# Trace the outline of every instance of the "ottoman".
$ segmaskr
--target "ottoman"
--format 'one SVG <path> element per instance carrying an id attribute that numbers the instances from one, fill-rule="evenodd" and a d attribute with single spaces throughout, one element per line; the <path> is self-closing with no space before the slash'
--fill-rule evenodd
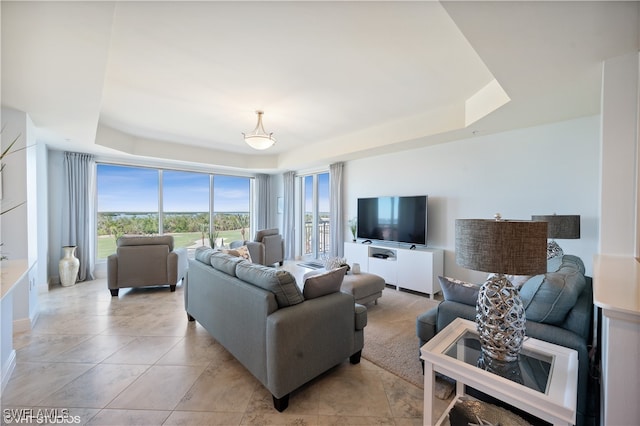
<path id="1" fill-rule="evenodd" d="M 368 273 L 361 273 L 357 274 L 347 273 L 344 278 L 341 287 L 341 291 L 353 295 L 356 303 L 363 304 L 363 305 L 373 301 L 377 305 L 377 299 L 382 296 L 382 291 L 385 287 L 385 281 L 382 277 Z"/>

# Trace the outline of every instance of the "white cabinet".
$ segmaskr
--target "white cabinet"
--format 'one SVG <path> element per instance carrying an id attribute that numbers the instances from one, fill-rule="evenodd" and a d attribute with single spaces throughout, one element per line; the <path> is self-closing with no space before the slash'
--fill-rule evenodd
<path id="1" fill-rule="evenodd" d="M 441 291 L 438 276 L 443 275 L 443 250 L 430 249 L 420 250 L 398 250 L 398 286 L 404 288 L 427 293 L 432 296 Z"/>
<path id="2" fill-rule="evenodd" d="M 361 271 L 371 273 L 383 277 L 386 283 L 397 287 L 416 291 L 428 294 L 433 298 L 435 294 L 441 291 L 438 279 L 438 275 L 443 275 L 443 253 L 442 249 L 422 248 L 409 249 L 398 245 L 366 244 L 346 242 L 344 246 L 345 256 L 349 264 L 359 263 Z"/>

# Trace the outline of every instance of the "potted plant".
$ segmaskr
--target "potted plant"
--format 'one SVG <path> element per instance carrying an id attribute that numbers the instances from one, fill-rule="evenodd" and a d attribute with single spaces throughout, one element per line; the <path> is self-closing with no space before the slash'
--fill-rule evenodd
<path id="1" fill-rule="evenodd" d="M 351 218 L 353 219 L 349 220 L 349 224 L 350 230 L 352 234 L 352 239 L 354 243 L 356 240 L 357 222 L 357 218 Z"/>
<path id="2" fill-rule="evenodd" d="M 214 230 L 213 233 L 209 233 L 209 239 L 210 247 L 212 248 L 216 248 L 216 241 L 218 237 L 219 233 L 217 230 Z"/>

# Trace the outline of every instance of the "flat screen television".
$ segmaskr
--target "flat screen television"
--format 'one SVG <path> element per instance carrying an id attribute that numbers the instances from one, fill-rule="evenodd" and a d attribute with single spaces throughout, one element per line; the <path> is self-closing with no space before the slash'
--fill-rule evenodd
<path id="1" fill-rule="evenodd" d="M 427 195 L 421 196 L 389 196 L 358 199 L 357 220 L 357 238 L 368 240 L 386 241 L 419 245 L 426 245 L 427 239 Z"/>

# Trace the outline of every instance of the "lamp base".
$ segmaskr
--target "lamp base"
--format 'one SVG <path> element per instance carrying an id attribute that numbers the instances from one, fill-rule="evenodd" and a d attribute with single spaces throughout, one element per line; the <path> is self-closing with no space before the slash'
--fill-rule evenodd
<path id="1" fill-rule="evenodd" d="M 547 247 L 547 259 L 550 259 L 559 256 L 561 257 L 564 254 L 562 249 L 557 243 L 555 240 L 552 240 L 548 242 Z"/>
<path id="2" fill-rule="evenodd" d="M 525 383 L 522 377 L 521 369 L 518 361 L 502 361 L 496 360 L 482 353 L 477 362 L 478 369 L 479 368 L 505 378 L 512 381 L 521 384 Z"/>
<path id="3" fill-rule="evenodd" d="M 517 360 L 525 338 L 525 326 L 526 322 L 524 306 L 520 297 L 518 289 L 510 282 L 504 274 L 494 274 L 480 287 L 476 309 L 476 324 L 483 354 L 495 360 L 508 362 Z"/>

